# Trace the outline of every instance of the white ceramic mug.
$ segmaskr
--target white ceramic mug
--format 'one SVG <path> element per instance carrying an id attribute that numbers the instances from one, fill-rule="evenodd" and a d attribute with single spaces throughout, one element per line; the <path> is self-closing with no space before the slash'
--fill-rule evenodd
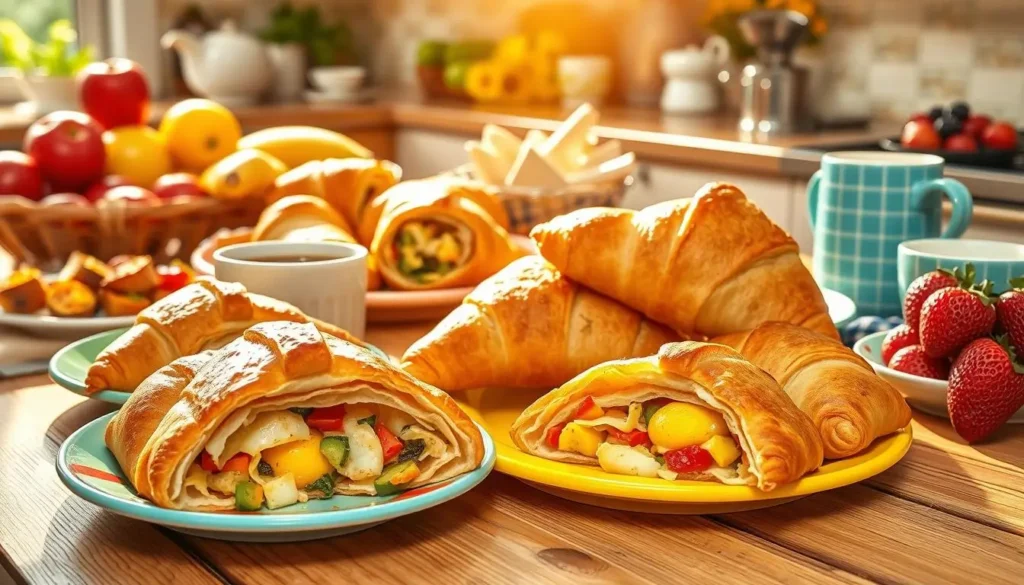
<path id="1" fill-rule="evenodd" d="M 365 335 L 367 276 L 367 250 L 360 245 L 335 242 L 309 243 L 299 242 L 267 241 L 237 244 L 225 247 L 214 252 L 215 275 L 218 280 L 242 283 L 249 291 L 290 303 L 308 315 L 343 328 L 360 339 Z M 328 259 L 296 262 L 260 261 L 270 258 L 303 257 Z"/>

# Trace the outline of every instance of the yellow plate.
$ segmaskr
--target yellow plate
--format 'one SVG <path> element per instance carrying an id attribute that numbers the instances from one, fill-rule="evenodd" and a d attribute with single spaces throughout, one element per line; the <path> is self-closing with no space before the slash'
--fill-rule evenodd
<path id="1" fill-rule="evenodd" d="M 511 425 L 521 412 L 541 394 L 532 392 L 491 390 L 487 391 L 476 390 L 459 396 L 460 405 L 491 434 L 497 447 L 496 470 L 520 479 L 541 490 L 571 500 L 602 507 L 655 513 L 700 514 L 735 512 L 779 505 L 804 496 L 852 484 L 879 474 L 899 461 L 909 449 L 912 441 L 912 433 L 909 426 L 896 434 L 877 440 L 865 451 L 854 457 L 829 463 L 796 482 L 766 493 L 755 488 L 694 481 L 670 481 L 654 478 L 643 478 L 606 473 L 599 468 L 552 461 L 524 453 L 514 446 L 509 435 Z"/>

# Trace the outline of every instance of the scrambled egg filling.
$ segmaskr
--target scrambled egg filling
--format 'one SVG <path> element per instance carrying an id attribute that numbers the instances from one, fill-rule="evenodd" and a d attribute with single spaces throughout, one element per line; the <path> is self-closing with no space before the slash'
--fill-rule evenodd
<path id="1" fill-rule="evenodd" d="M 457 267 L 463 254 L 463 247 L 456 236 L 454 227 L 439 222 L 429 221 L 408 221 L 400 227 L 394 245 L 394 251 L 399 271 L 411 279 L 426 284 L 436 281 Z"/>

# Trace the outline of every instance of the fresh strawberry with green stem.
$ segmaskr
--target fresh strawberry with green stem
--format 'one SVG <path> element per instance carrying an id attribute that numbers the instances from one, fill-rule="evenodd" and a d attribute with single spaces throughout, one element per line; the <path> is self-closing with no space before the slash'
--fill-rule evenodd
<path id="1" fill-rule="evenodd" d="M 938 270 L 927 273 L 916 278 L 909 286 L 904 298 L 903 307 L 904 322 L 912 329 L 919 330 L 920 312 L 923 305 L 929 296 L 938 290 L 960 286 L 962 281 L 966 280 L 966 275 L 961 275 L 958 267 L 954 271 Z M 973 282 L 974 268 L 972 264 L 968 264 L 966 270 Z"/>
<path id="2" fill-rule="evenodd" d="M 896 352 L 905 347 L 919 344 L 919 335 L 917 331 L 906 324 L 901 324 L 888 332 L 881 345 L 881 357 L 884 364 L 888 365 Z"/>
<path id="3" fill-rule="evenodd" d="M 911 345 L 898 350 L 894 355 L 887 366 L 897 371 L 917 376 L 940 380 L 947 380 L 949 373 L 949 362 L 943 358 L 933 358 L 927 355 L 920 345 Z"/>
<path id="4" fill-rule="evenodd" d="M 958 434 L 969 443 L 980 441 L 993 433 L 1024 405 L 1024 365 L 1017 361 L 1014 351 L 1007 347 L 1005 335 L 997 341 L 987 337 L 975 340 L 965 347 L 953 364 L 950 377 L 947 404 L 952 425 Z"/>
<path id="5" fill-rule="evenodd" d="M 1013 347 L 1018 355 L 1024 355 L 1024 276 L 1010 280 L 1011 289 L 1000 296 L 996 304 L 998 321 L 1006 332 L 1009 338 L 1009 342 Z"/>
<path id="6" fill-rule="evenodd" d="M 991 294 L 992 283 L 987 281 L 980 286 L 973 286 L 969 289 L 959 288 L 950 288 L 938 290 L 930 295 L 921 308 L 920 327 L 919 331 L 921 344 L 927 354 L 932 357 L 954 357 L 958 351 L 974 340 L 991 334 L 996 321 L 996 311 Z"/>

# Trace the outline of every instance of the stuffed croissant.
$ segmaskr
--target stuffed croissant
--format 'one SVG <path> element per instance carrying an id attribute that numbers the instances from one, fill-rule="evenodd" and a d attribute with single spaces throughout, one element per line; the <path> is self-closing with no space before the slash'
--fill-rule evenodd
<path id="1" fill-rule="evenodd" d="M 664 345 L 657 356 L 609 362 L 594 367 L 537 400 L 522 413 L 511 428 L 511 439 L 521 450 L 555 461 L 600 466 L 605 472 L 670 480 L 697 480 L 754 486 L 766 491 L 794 481 L 821 465 L 823 458 L 822 444 L 809 418 L 799 410 L 770 376 L 744 359 L 732 349 L 718 344 L 689 341 Z"/>
<path id="2" fill-rule="evenodd" d="M 218 348 L 238 337 L 245 329 L 260 322 L 281 320 L 314 323 L 324 331 L 337 337 L 360 343 L 343 329 L 311 318 L 290 304 L 249 292 L 240 283 L 229 283 L 208 279 L 200 279 L 143 309 L 138 315 L 133 326 L 102 351 L 88 370 L 85 381 L 87 394 L 106 389 L 130 392 L 155 371 L 180 357 Z"/>
<path id="3" fill-rule="evenodd" d="M 106 443 L 138 493 L 162 507 L 187 510 L 257 510 L 264 506 L 274 509 L 315 498 L 329 498 L 334 494 L 385 495 L 450 478 L 478 467 L 484 454 L 480 431 L 449 396 L 410 377 L 369 349 L 320 332 L 312 323 L 270 322 L 256 325 L 222 349 L 184 357 L 159 370 L 141 385 L 107 426 Z"/>

